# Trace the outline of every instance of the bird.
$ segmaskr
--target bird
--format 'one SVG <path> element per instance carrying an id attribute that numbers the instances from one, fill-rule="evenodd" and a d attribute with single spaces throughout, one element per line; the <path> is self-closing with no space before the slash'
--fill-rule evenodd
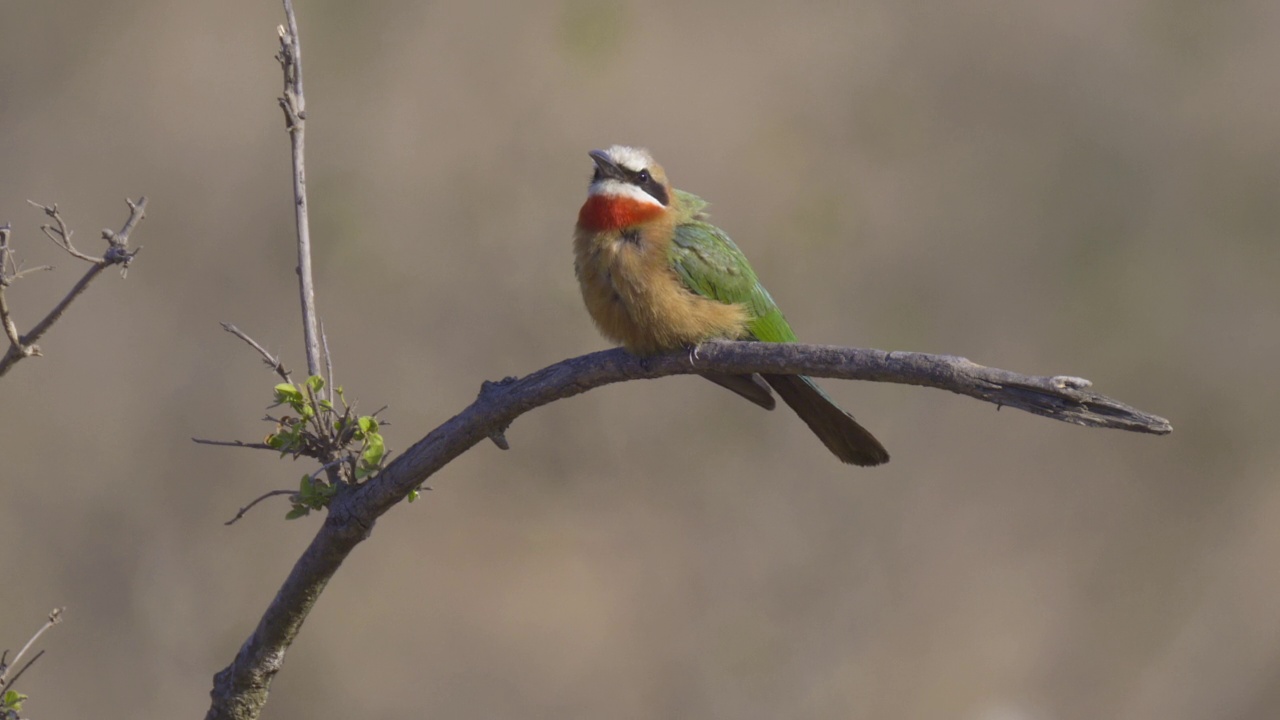
<path id="1" fill-rule="evenodd" d="M 594 164 L 587 197 L 578 214 L 574 237 L 575 272 L 587 310 L 602 335 L 640 357 L 697 346 L 702 342 L 718 339 L 795 343 L 797 336 L 739 248 L 724 231 L 709 222 L 706 200 L 672 187 L 663 168 L 642 148 L 616 145 L 588 153 Z M 707 372 L 701 375 L 766 409 L 774 409 L 773 389 L 838 459 L 848 464 L 874 467 L 890 460 L 881 443 L 807 376 L 778 374 L 740 375 Z"/>

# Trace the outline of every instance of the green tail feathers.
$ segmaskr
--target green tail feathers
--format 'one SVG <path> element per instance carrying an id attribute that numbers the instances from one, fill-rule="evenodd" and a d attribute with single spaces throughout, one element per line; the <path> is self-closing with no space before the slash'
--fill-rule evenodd
<path id="1" fill-rule="evenodd" d="M 877 439 L 857 422 L 850 414 L 839 407 L 808 376 L 782 375 L 766 375 L 762 377 L 812 430 L 830 451 L 845 463 L 863 466 L 874 466 L 888 462 L 890 456 Z"/>

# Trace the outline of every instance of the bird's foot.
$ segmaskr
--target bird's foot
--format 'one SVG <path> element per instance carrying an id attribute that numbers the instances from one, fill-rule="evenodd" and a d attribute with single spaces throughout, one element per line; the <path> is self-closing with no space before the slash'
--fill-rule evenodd
<path id="1" fill-rule="evenodd" d="M 697 343 L 687 346 L 688 356 L 690 364 L 696 366 L 696 363 L 699 358 L 699 351 L 701 347 L 701 343 Z"/>

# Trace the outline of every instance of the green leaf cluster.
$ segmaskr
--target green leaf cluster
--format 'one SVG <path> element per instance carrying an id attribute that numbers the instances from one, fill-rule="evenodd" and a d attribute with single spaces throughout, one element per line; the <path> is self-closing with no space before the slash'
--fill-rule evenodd
<path id="1" fill-rule="evenodd" d="M 334 394 L 341 407 L 324 397 L 325 382 L 320 376 L 311 376 L 302 384 L 288 382 L 277 384 L 273 389 L 273 407 L 286 406 L 293 413 L 270 419 L 276 422 L 276 430 L 266 437 L 265 443 L 285 456 L 313 458 L 322 462 L 325 470 L 334 469 L 337 473 L 328 473 L 327 479 L 319 472 L 303 476 L 299 491 L 291 496 L 292 506 L 286 517 L 292 519 L 308 515 L 311 510 L 326 509 L 342 483 L 356 486 L 383 469 L 387 454 L 385 441 L 380 432 L 382 422 L 374 415 L 357 415 L 346 401 L 341 387 L 334 388 Z"/>

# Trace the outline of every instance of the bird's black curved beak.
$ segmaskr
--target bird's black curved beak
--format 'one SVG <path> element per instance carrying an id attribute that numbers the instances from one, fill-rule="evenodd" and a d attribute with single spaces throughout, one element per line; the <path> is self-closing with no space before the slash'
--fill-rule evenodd
<path id="1" fill-rule="evenodd" d="M 605 151 L 599 150 L 591 150 L 588 154 L 592 158 L 596 165 L 598 173 L 601 179 L 608 178 L 620 180 L 624 180 L 625 176 L 622 170 L 609 156 Z"/>

